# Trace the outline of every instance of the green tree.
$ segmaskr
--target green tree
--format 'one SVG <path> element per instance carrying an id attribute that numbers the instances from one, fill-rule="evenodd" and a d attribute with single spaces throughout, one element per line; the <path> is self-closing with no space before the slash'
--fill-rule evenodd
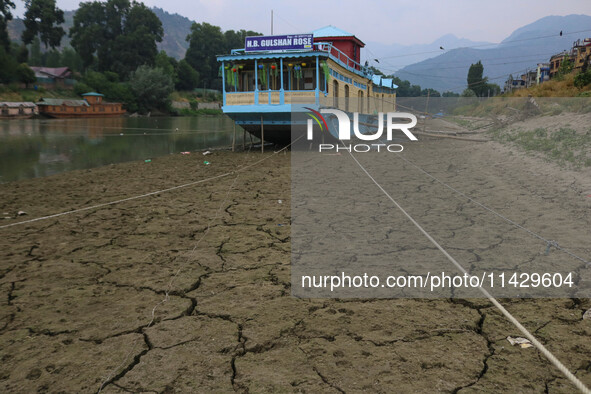
<path id="1" fill-rule="evenodd" d="M 197 71 L 210 88 L 215 86 L 214 81 L 218 79 L 218 71 L 219 65 L 216 58 L 216 54 L 223 54 L 225 47 L 224 36 L 220 27 L 203 22 L 204 23 L 194 23 L 191 28 L 191 33 L 186 37 L 190 44 L 185 56 L 185 60 Z"/>
<path id="2" fill-rule="evenodd" d="M 161 50 L 157 55 L 154 63 L 155 67 L 160 68 L 167 74 L 171 76 L 173 83 L 177 84 L 178 76 L 177 74 L 178 70 L 178 62 L 174 58 L 167 55 L 165 51 Z"/>
<path id="3" fill-rule="evenodd" d="M 460 97 L 460 94 L 454 92 L 448 91 L 447 91 L 442 94 L 442 97 Z"/>
<path id="4" fill-rule="evenodd" d="M 462 92 L 461 96 L 464 97 L 476 97 L 476 94 L 473 89 L 467 88 Z"/>
<path id="5" fill-rule="evenodd" d="M 200 77 L 206 84 L 209 88 L 221 88 L 221 78 L 217 77 L 220 64 L 217 62 L 216 55 L 227 53 L 232 49 L 244 47 L 245 36 L 254 36 L 262 34 L 252 31 L 241 30 L 239 31 L 229 30 L 222 34 L 221 27 L 205 23 L 194 23 L 191 27 L 191 32 L 186 38 L 189 43 L 189 47 L 184 58 L 194 70 L 198 72 Z"/>
<path id="6" fill-rule="evenodd" d="M 80 80 L 74 87 L 74 91 L 79 95 L 92 91 L 98 92 L 105 95 L 105 99 L 109 101 L 122 102 L 128 111 L 137 112 L 137 106 L 136 99 L 128 84 L 120 82 L 120 78 L 119 75 L 113 72 L 106 72 L 102 73 L 94 71 L 87 71 Z"/>
<path id="7" fill-rule="evenodd" d="M 168 97 L 172 92 L 174 87 L 171 77 L 165 73 L 161 68 L 154 68 L 144 65 L 139 67 L 136 71 L 131 74 L 129 85 L 137 100 L 138 107 L 141 112 L 145 112 L 152 109 L 164 109 L 168 102 Z"/>
<path id="8" fill-rule="evenodd" d="M 232 49 L 240 48 L 244 47 L 245 42 L 245 38 L 249 36 L 258 36 L 262 34 L 249 30 L 247 31 L 242 29 L 238 31 L 230 30 L 224 32 L 224 40 L 225 52 L 229 52 Z"/>
<path id="9" fill-rule="evenodd" d="M 15 75 L 18 64 L 15 59 L 4 47 L 0 45 L 0 83 L 8 83 L 12 82 L 16 79 L 16 75 Z"/>
<path id="10" fill-rule="evenodd" d="M 487 78 L 483 76 L 483 72 L 484 68 L 480 60 L 476 63 L 471 65 L 468 72 L 467 79 L 467 87 L 473 91 L 476 96 L 483 96 L 486 90 Z"/>
<path id="11" fill-rule="evenodd" d="M 26 88 L 28 88 L 29 83 L 33 83 L 36 82 L 36 79 L 34 71 L 25 63 L 21 63 L 16 69 L 16 76 L 19 82 L 24 83 Z"/>
<path id="12" fill-rule="evenodd" d="M 96 62 L 98 71 L 113 71 L 123 76 L 127 76 L 140 65 L 153 65 L 157 54 L 156 42 L 162 42 L 163 33 L 162 24 L 156 15 L 142 3 L 132 2 L 128 0 L 109 0 L 105 2 L 97 1 L 82 3 L 74 16 L 73 26 L 70 30 L 71 44 L 81 57 L 85 68 Z"/>
<path id="13" fill-rule="evenodd" d="M 567 56 L 565 55 L 562 62 L 561 63 L 556 76 L 559 80 L 564 78 L 564 76 L 572 72 L 574 65 L 573 61 Z"/>
<path id="14" fill-rule="evenodd" d="M 422 90 L 420 95 L 423 97 L 429 96 L 432 97 L 441 97 L 441 93 L 436 90 L 431 88 L 427 88 Z"/>
<path id="15" fill-rule="evenodd" d="M 42 54 L 40 45 L 40 41 L 38 37 L 34 37 L 32 44 L 30 46 L 30 53 L 29 64 L 33 66 L 41 66 L 42 64 Z"/>
<path id="16" fill-rule="evenodd" d="M 14 2 L 10 0 L 0 0 L 0 44 L 5 50 L 5 56 L 10 50 L 10 40 L 7 31 L 7 25 L 8 21 L 12 20 L 12 16 L 11 9 L 15 8 Z"/>
<path id="17" fill-rule="evenodd" d="M 587 85 L 591 84 L 591 70 L 586 70 L 588 71 L 582 72 L 575 76 L 574 81 L 574 86 L 580 89 L 581 89 Z"/>
<path id="18" fill-rule="evenodd" d="M 26 63 L 28 62 L 29 52 L 26 46 L 24 44 L 20 46 L 17 52 L 16 58 L 19 63 Z"/>
<path id="19" fill-rule="evenodd" d="M 37 35 L 47 47 L 55 48 L 60 45 L 61 40 L 65 33 L 64 29 L 60 26 L 64 21 L 64 12 L 56 6 L 56 0 L 25 0 L 26 11 L 24 17 L 24 21 L 25 29 L 22 35 L 22 39 L 25 44 L 30 44 Z"/>
<path id="20" fill-rule="evenodd" d="M 195 89 L 198 85 L 199 79 L 199 74 L 187 61 L 183 59 L 178 64 L 178 81 L 176 84 L 176 89 L 181 90 L 191 90 Z"/>
<path id="21" fill-rule="evenodd" d="M 82 71 L 83 67 L 82 60 L 78 53 L 70 47 L 67 47 L 62 50 L 60 58 L 60 65 L 65 66 L 69 68 L 73 71 Z"/>
<path id="22" fill-rule="evenodd" d="M 58 67 L 62 66 L 61 61 L 61 56 L 60 52 L 55 49 L 52 49 L 44 54 L 44 58 L 43 65 L 47 67 Z"/>

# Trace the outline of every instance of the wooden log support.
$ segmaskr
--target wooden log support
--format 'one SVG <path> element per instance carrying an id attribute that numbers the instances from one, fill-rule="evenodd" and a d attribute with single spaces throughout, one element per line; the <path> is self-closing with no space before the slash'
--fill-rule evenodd
<path id="1" fill-rule="evenodd" d="M 264 153 L 264 127 L 263 116 L 261 116 L 261 153 Z"/>

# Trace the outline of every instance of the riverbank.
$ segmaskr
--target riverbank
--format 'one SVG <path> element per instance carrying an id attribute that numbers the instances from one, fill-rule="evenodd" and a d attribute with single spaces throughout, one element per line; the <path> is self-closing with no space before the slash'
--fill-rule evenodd
<path id="1" fill-rule="evenodd" d="M 1 229 L 0 288 L 0 389 L 9 392 L 51 391 L 94 392 L 106 382 L 105 392 L 144 391 L 373 392 L 574 392 L 574 388 L 533 348 L 511 347 L 506 337 L 522 335 L 486 300 L 436 299 L 357 300 L 297 299 L 290 296 L 290 154 L 214 152 L 210 154 L 173 155 L 151 160 L 125 163 L 0 185 L 0 212 L 11 219 L 0 220 L 0 226 L 63 211 L 106 203 L 215 177 L 198 184 L 56 218 Z M 555 239 L 578 254 L 589 256 L 591 184 L 588 174 L 564 169 L 500 144 L 423 139 L 420 150 L 409 149 L 405 156 L 437 177 L 522 223 Z M 524 239 L 543 253 L 545 246 L 530 238 L 511 238 L 517 230 L 471 207 L 417 172 L 411 182 L 403 179 L 387 187 L 421 221 L 435 214 L 439 220 L 427 222 L 429 229 L 464 262 L 489 253 L 510 257 Z M 589 299 L 503 300 L 503 304 L 587 385 L 591 385 L 589 364 L 591 321 L 581 317 L 591 306 Z M 469 234 L 478 226 L 490 229 L 476 250 L 461 243 L 443 224 L 467 214 L 473 223 L 453 229 L 453 234 Z M 392 224 L 420 237 L 403 217 Z M 397 160 L 389 167 L 394 171 L 412 171 Z M 351 160 L 345 154 L 334 160 Z"/>
<path id="2" fill-rule="evenodd" d="M 158 110 L 151 111 L 151 116 L 192 116 L 215 115 L 221 115 L 221 95 L 212 91 L 194 90 L 196 91 L 175 91 L 169 95 L 169 101 L 187 105 L 184 107 L 176 107 L 172 105 L 166 111 Z M 22 88 L 14 86 L 6 86 L 0 85 L 0 102 L 31 102 L 35 103 L 44 98 L 71 99 L 78 100 L 82 97 L 76 95 L 73 89 L 58 88 L 50 89 L 46 89 L 42 87 L 36 89 L 32 87 L 28 88 Z M 130 113 L 127 115 L 134 115 Z"/>

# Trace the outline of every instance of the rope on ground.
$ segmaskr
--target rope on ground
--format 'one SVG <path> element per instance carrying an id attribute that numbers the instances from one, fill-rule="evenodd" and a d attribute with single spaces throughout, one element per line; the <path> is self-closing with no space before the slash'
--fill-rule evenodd
<path id="1" fill-rule="evenodd" d="M 27 220 L 8 224 L 0 226 L 0 229 L 2 229 L 24 224 L 55 218 L 62 216 L 81 212 L 100 208 L 142 198 L 148 197 L 154 195 L 179 189 L 193 186 L 213 180 L 223 178 L 242 171 L 257 165 L 261 162 L 286 149 L 292 144 L 290 144 L 277 151 L 273 151 L 273 155 L 267 156 L 247 166 L 228 172 L 204 179 L 164 189 L 144 194 L 95 205 L 54 214 Z"/>
<path id="2" fill-rule="evenodd" d="M 557 249 L 582 262 L 587 265 L 591 265 L 591 262 L 579 256 L 560 246 L 556 241 L 547 239 L 497 212 L 494 210 L 470 197 L 464 193 L 443 182 L 403 156 L 399 155 L 400 158 L 437 182 L 470 201 L 516 227 L 521 229 L 533 236 L 543 241 L 549 246 L 553 246 Z"/>
<path id="3" fill-rule="evenodd" d="M 479 287 L 479 289 L 491 303 L 503 313 L 511 323 L 515 325 L 550 362 L 559 370 L 563 373 L 566 378 L 570 381 L 582 392 L 587 394 L 591 394 L 591 390 L 582 382 L 563 364 L 541 343 L 508 311 L 484 288 Z M 373 182 L 386 196 L 421 232 L 426 238 L 444 254 L 446 258 L 450 261 L 464 274 L 469 274 L 459 262 L 453 257 L 409 214 L 401 206 L 372 176 L 355 157 L 350 151 L 349 154 L 358 165 Z"/>
<path id="4" fill-rule="evenodd" d="M 481 139 L 466 137 L 460 137 L 451 135 L 443 134 L 439 134 L 427 132 L 418 131 L 414 131 L 412 132 L 419 135 L 423 135 L 431 137 L 440 138 L 454 139 L 459 140 L 475 142 L 489 142 L 489 140 Z"/>
<path id="5" fill-rule="evenodd" d="M 240 172 L 257 165 L 267 159 L 274 156 L 290 147 L 293 144 L 303 137 L 300 137 L 291 143 L 270 155 L 263 158 L 232 173 L 238 173 L 238 174 L 226 192 L 225 196 L 216 212 L 215 216 L 209 220 L 208 224 L 203 234 L 197 241 L 192 249 L 189 253 L 189 256 L 194 253 L 198 246 L 208 233 L 213 222 L 217 219 L 238 179 Z M 176 279 L 189 261 L 188 257 L 183 265 L 179 267 L 172 276 L 166 289 L 164 298 L 151 309 L 151 318 L 147 325 L 143 326 L 142 329 L 144 330 L 152 326 L 155 319 L 156 310 L 162 305 L 169 301 L 169 294 Z M 118 371 L 126 364 L 130 357 L 134 352 L 137 346 L 139 338 L 136 338 L 133 343 L 132 347 L 120 364 L 112 370 L 110 374 L 105 378 L 98 390 L 99 394 L 107 384 L 109 384 L 118 377 L 114 374 Z M 252 146 L 251 146 L 247 153 L 250 153 Z"/>

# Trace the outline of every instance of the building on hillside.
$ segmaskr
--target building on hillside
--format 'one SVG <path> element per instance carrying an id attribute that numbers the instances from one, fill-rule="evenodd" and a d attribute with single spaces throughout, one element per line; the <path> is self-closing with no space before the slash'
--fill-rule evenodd
<path id="1" fill-rule="evenodd" d="M 591 38 L 586 38 L 582 40 L 580 39 L 573 43 L 573 46 L 571 51 L 574 64 L 574 69 L 579 70 L 583 68 L 586 63 L 588 67 L 591 63 Z"/>
<path id="2" fill-rule="evenodd" d="M 537 64 L 536 75 L 536 84 L 540 84 L 549 80 L 550 64 L 548 63 L 539 63 Z"/>
<path id="3" fill-rule="evenodd" d="M 561 52 L 561 53 L 553 55 L 550 59 L 550 66 L 549 75 L 550 79 L 554 78 L 558 72 L 562 63 L 566 59 L 572 60 L 571 57 L 570 53 L 566 51 Z"/>
<path id="4" fill-rule="evenodd" d="M 512 75 L 510 75 L 508 79 L 505 82 L 503 92 L 506 93 L 512 92 L 512 91 L 524 88 L 526 87 L 526 74 L 522 74 L 519 79 L 514 79 Z"/>
<path id="5" fill-rule="evenodd" d="M 30 102 L 0 102 L 0 119 L 29 118 L 33 116 L 38 114 L 38 108 L 34 103 Z"/>
<path id="6" fill-rule="evenodd" d="M 526 73 L 521 76 L 525 81 L 525 87 L 528 88 L 537 85 L 537 70 L 527 70 Z"/>
<path id="7" fill-rule="evenodd" d="M 41 85 L 45 87 L 67 87 L 75 85 L 75 81 L 72 77 L 72 71 L 67 67 L 52 68 L 48 67 L 38 67 L 34 66 L 30 67 L 34 72 L 37 79 L 37 85 Z"/>

